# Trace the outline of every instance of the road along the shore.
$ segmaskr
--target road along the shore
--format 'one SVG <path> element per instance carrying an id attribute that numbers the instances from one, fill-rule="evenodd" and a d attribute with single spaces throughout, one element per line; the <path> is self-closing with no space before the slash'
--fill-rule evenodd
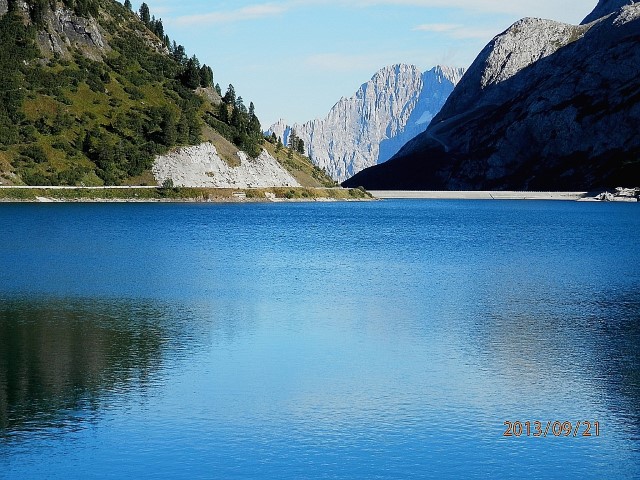
<path id="1" fill-rule="evenodd" d="M 458 199 L 481 200 L 553 200 L 576 201 L 586 196 L 588 192 L 540 192 L 518 191 L 396 191 L 369 190 L 374 197 L 381 199 Z"/>

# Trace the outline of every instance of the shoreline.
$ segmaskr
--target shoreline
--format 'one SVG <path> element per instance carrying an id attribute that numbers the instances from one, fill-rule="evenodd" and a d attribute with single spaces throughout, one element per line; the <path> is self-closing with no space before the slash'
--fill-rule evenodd
<path id="1" fill-rule="evenodd" d="M 283 202 L 319 202 L 342 201 L 370 201 L 375 200 L 371 195 L 360 189 L 352 189 L 321 187 L 297 187 L 231 188 L 180 187 L 168 188 L 149 186 L 117 186 L 95 187 L 53 186 L 0 186 L 0 203 L 59 203 L 63 202 L 74 203 L 149 203 L 153 202 L 174 203 L 260 203 Z"/>
<path id="2" fill-rule="evenodd" d="M 577 201 L 586 198 L 589 192 L 541 192 L 519 191 L 411 191 L 389 190 L 385 191 L 377 190 L 368 191 L 376 198 L 381 199 L 452 199 L 475 200 L 547 200 L 570 201 Z"/>
<path id="3" fill-rule="evenodd" d="M 180 203 L 245 203 L 367 201 L 411 199 L 434 200 L 533 200 L 570 201 L 589 202 L 593 201 L 626 202 L 637 203 L 640 199 L 636 196 L 607 194 L 596 194 L 592 192 L 473 191 L 427 191 L 405 190 L 376 190 L 366 191 L 360 188 L 352 189 L 337 187 L 296 187 L 230 188 L 183 187 L 167 188 L 152 186 L 111 186 L 89 187 L 63 186 L 14 186 L 0 185 L 0 203 L 57 203 L 61 202 L 78 203 L 143 203 L 147 202 Z"/>

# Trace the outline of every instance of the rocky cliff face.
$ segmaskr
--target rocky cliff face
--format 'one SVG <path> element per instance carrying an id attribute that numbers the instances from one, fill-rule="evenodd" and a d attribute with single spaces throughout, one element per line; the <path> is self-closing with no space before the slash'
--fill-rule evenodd
<path id="1" fill-rule="evenodd" d="M 424 130 L 443 104 L 463 74 L 463 70 L 446 67 L 436 67 L 423 74 L 417 67 L 409 65 L 396 65 L 384 68 L 375 74 L 370 81 L 362 85 L 353 97 L 341 99 L 323 120 L 314 120 L 301 125 L 289 126 L 282 120 L 268 129 L 283 139 L 285 145 L 292 130 L 304 141 L 307 152 L 314 163 L 325 170 L 336 180 L 343 180 L 365 168 L 388 160 L 409 140 Z"/>
<path id="2" fill-rule="evenodd" d="M 346 182 L 347 187 L 360 185 L 376 189 L 445 189 L 580 190 L 640 183 L 640 36 L 640 4 L 635 3 L 610 12 L 610 7 L 617 2 L 602 0 L 597 8 L 607 16 L 580 26 L 536 19 L 523 19 L 496 37 L 480 54 L 426 131 L 410 142 L 389 162 L 365 171 Z"/>
<path id="3" fill-rule="evenodd" d="M 66 57 L 70 55 L 70 51 L 74 48 L 79 49 L 86 57 L 98 60 L 111 49 L 104 38 L 97 21 L 91 17 L 84 18 L 75 15 L 67 8 L 58 7 L 46 15 L 47 28 L 38 33 L 38 44 L 45 55 L 51 53 Z"/>
<path id="4" fill-rule="evenodd" d="M 111 50 L 109 43 L 109 35 L 98 20 L 117 23 L 118 19 L 112 18 L 107 11 L 101 12 L 101 17 L 97 19 L 91 16 L 79 16 L 59 2 L 52 2 L 51 8 L 45 9 L 43 16 L 43 24 L 37 34 L 37 42 L 43 57 L 50 58 L 53 54 L 69 60 L 75 50 L 81 53 L 86 57 L 95 60 L 102 60 Z M 159 39 L 141 29 L 134 32 L 151 48 L 157 52 L 168 53 L 167 49 Z M 22 15 L 26 23 L 30 23 L 29 6 L 24 0 L 16 0 L 17 9 Z M 9 0 L 0 0 L 0 18 L 8 12 Z"/>

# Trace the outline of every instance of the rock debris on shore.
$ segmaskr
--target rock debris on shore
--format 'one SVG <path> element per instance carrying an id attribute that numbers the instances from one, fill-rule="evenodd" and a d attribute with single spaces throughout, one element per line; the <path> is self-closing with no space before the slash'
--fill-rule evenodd
<path id="1" fill-rule="evenodd" d="M 175 186 L 191 187 L 236 188 L 296 187 L 301 186 L 292 175 L 279 164 L 277 160 L 264 149 L 256 159 L 249 158 L 244 152 L 237 152 L 241 165 L 234 167 L 230 166 L 221 158 L 213 144 L 207 142 L 196 146 L 181 148 L 168 154 L 156 158 L 152 171 L 159 186 L 166 180 L 170 178 Z"/>

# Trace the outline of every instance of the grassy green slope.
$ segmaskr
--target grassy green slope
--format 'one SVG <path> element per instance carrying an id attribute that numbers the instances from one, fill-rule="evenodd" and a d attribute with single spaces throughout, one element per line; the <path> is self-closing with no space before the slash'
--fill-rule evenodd
<path id="1" fill-rule="evenodd" d="M 105 45 L 98 47 L 75 44 L 61 35 L 59 41 L 66 44 L 65 52 L 56 54 L 42 39 L 47 37 L 44 33 L 56 35 L 49 3 L 31 0 L 29 4 L 40 5 L 36 19 L 15 8 L 0 18 L 0 76 L 4 79 L 0 84 L 0 183 L 7 185 L 86 185 L 151 184 L 153 180 L 150 170 L 154 157 L 176 146 L 196 144 L 205 140 L 212 141 L 232 165 L 238 148 L 251 147 L 255 153 L 263 144 L 258 122 L 242 104 L 221 103 L 213 88 L 197 93 L 183 81 L 187 58 L 180 59 L 166 48 L 166 41 L 155 36 L 137 16 L 114 0 L 91 0 L 89 9 L 98 24 Z M 307 159 L 295 156 L 295 161 L 273 152 L 304 186 L 328 185 L 332 181 L 314 168 Z"/>
<path id="2" fill-rule="evenodd" d="M 19 31 L 12 46 L 20 55 L 5 55 L 0 65 L 22 86 L 16 93 L 5 88 L 2 108 L 5 112 L 12 103 L 19 105 L 11 115 L 5 115 L 4 128 L 10 133 L 0 137 L 3 161 L 1 165 L 9 170 L 3 177 L 15 183 L 87 185 L 118 184 L 149 169 L 154 156 L 175 145 L 197 143 L 200 139 L 201 126 L 199 116 L 204 101 L 176 80 L 181 66 L 169 56 L 152 48 L 151 34 L 135 15 L 114 1 L 102 1 L 98 18 L 110 48 L 102 50 L 103 60 L 92 60 L 77 48 L 68 58 L 52 55 L 47 59 L 35 42 L 37 27 L 27 22 L 19 12 L 9 12 L 0 21 L 0 32 L 5 33 L 4 38 Z"/>

